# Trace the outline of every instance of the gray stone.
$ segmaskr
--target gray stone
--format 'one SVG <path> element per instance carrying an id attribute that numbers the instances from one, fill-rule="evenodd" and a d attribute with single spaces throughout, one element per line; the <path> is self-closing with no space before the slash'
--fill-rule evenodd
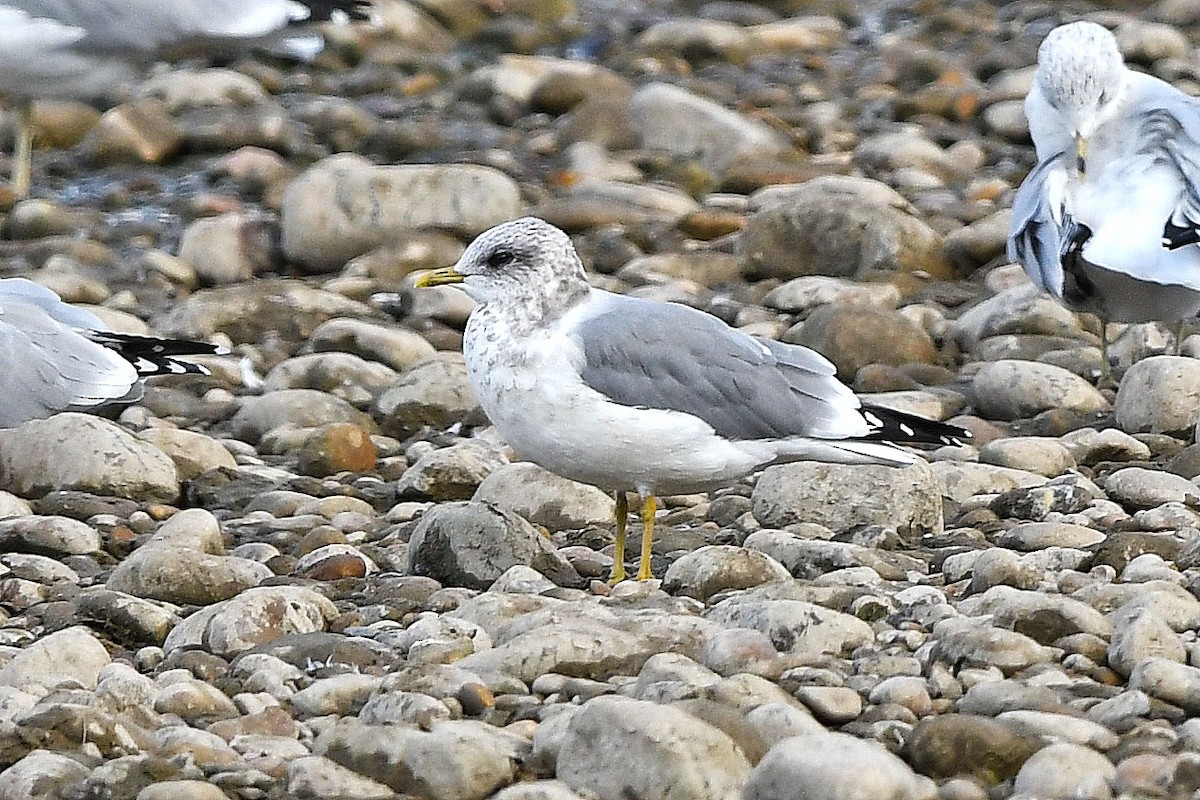
<path id="1" fill-rule="evenodd" d="M 913 728 L 905 744 L 905 755 L 917 771 L 937 779 L 956 777 L 972 778 L 985 786 L 992 786 L 1014 777 L 1022 766 L 1043 744 L 1040 737 L 999 720 L 975 714 L 952 713 L 920 720 Z"/>
<path id="2" fill-rule="evenodd" d="M 345 717 L 326 729 L 314 743 L 314 752 L 402 793 L 432 800 L 482 800 L 515 779 L 520 758 L 530 749 L 528 741 L 517 735 L 474 720 L 454 720 L 435 723 L 429 731 L 389 725 L 367 725 L 352 717 Z"/>
<path id="3" fill-rule="evenodd" d="M 392 800 L 394 793 L 387 785 L 371 779 L 322 756 L 313 755 L 300 757 L 289 761 L 286 768 L 286 791 L 289 796 L 302 800 Z"/>
<path id="4" fill-rule="evenodd" d="M 1175 356 L 1154 356 L 1140 361 L 1130 367 L 1122 378 L 1115 402 L 1116 423 L 1126 432 L 1189 433 L 1200 417 L 1200 364 L 1195 359 Z"/>
<path id="5" fill-rule="evenodd" d="M 177 475 L 181 481 L 190 480 L 212 469 L 225 468 L 236 468 L 236 461 L 231 453 L 216 440 L 202 433 L 182 429 L 166 428 L 149 428 L 138 432 L 139 437 L 168 455 L 175 464 Z"/>
<path id="6" fill-rule="evenodd" d="M 1038 362 L 1005 359 L 984 364 L 974 376 L 973 390 L 980 415 L 988 419 L 1009 420 L 1027 418 L 1051 409 L 1061 409 L 1084 414 L 1106 410 L 1110 405 L 1095 387 L 1082 378 L 1061 367 Z"/>
<path id="7" fill-rule="evenodd" d="M 1060 651 L 1039 644 L 1031 638 L 1022 634 L 992 626 L 986 618 L 947 618 L 935 624 L 932 639 L 936 642 L 942 660 L 947 663 L 999 668 L 1006 676 L 1038 663 L 1056 662 Z"/>
<path id="8" fill-rule="evenodd" d="M 752 495 L 752 507 L 755 518 L 765 526 L 781 527 L 798 522 L 818 523 L 835 531 L 861 525 L 882 525 L 898 530 L 903 537 L 942 531 L 941 493 L 934 474 L 925 464 L 902 468 L 801 462 L 767 468 L 758 479 Z"/>
<path id="9" fill-rule="evenodd" d="M 218 216 L 196 219 L 185 229 L 180 244 L 179 257 L 190 265 L 201 283 L 207 285 L 222 285 L 250 280 L 256 275 L 273 267 L 277 256 L 271 246 L 271 229 L 265 221 L 252 218 L 240 212 L 229 212 Z"/>
<path id="10" fill-rule="evenodd" d="M 738 158 L 750 155 L 776 155 L 789 149 L 786 140 L 774 129 L 679 87 L 663 83 L 651 83 L 637 90 L 630 100 L 630 122 L 644 149 L 662 150 L 684 158 L 697 159 L 706 170 L 719 174 Z"/>
<path id="11" fill-rule="evenodd" d="M 0 484 L 20 495 L 39 496 L 55 490 L 76 490 L 98 495 L 152 501 L 172 501 L 179 496 L 179 481 L 174 464 L 165 453 L 107 420 L 79 413 L 61 413 L 48 419 L 31 421 L 15 428 L 0 431 Z"/>
<path id="12" fill-rule="evenodd" d="M 447 585 L 486 589 L 509 568 L 518 564 L 531 566 L 560 585 L 575 585 L 580 579 L 568 562 L 525 520 L 513 513 L 471 501 L 440 505 L 425 513 L 412 535 L 408 550 L 408 566 L 411 573 L 431 577 Z"/>
<path id="13" fill-rule="evenodd" d="M 1018 589 L 1007 586 L 994 586 L 982 594 L 965 599 L 958 605 L 958 610 L 965 615 L 974 617 L 989 615 L 998 627 L 1007 628 L 1030 637 L 1039 643 L 1048 645 L 1063 637 L 1079 633 L 1085 633 L 1106 639 L 1113 635 L 1113 627 L 1105 616 L 1087 604 L 1068 597 Z"/>
<path id="14" fill-rule="evenodd" d="M 0 668 L 0 686 L 21 687 L 30 684 L 39 684 L 50 689 L 63 682 L 75 682 L 87 688 L 95 688 L 101 669 L 112 661 L 104 646 L 87 628 L 76 626 L 49 634 L 18 652 Z"/>
<path id="15" fill-rule="evenodd" d="M 328 352 L 297 356 L 280 362 L 264 378 L 265 388 L 269 391 L 284 389 L 316 389 L 342 399 L 361 409 L 369 408 L 373 400 L 397 381 L 398 373 L 389 367 L 348 353 Z"/>
<path id="16" fill-rule="evenodd" d="M 722 601 L 705 613 L 708 619 L 728 627 L 751 628 L 767 634 L 778 651 L 815 656 L 822 653 L 846 653 L 873 640 L 874 636 L 869 625 L 856 617 L 800 600 L 766 600 L 738 594 Z"/>
<path id="17" fill-rule="evenodd" d="M 381 395 L 375 405 L 384 432 L 396 436 L 406 437 L 426 426 L 441 429 L 461 420 L 477 403 L 470 385 L 462 355 L 458 353 L 444 353 L 418 364 L 403 374 L 395 384 Z"/>
<path id="18" fill-rule="evenodd" d="M 179 604 L 205 605 L 229 599 L 271 577 L 273 573 L 266 565 L 248 559 L 212 554 L 174 547 L 145 546 L 136 551 L 118 565 L 105 584 L 108 589 L 144 598 Z"/>
<path id="19" fill-rule="evenodd" d="M 1169 502 L 1192 504 L 1200 503 L 1200 487 L 1183 477 L 1167 472 L 1137 467 L 1127 467 L 1111 473 L 1104 481 L 1104 490 L 1111 499 L 1129 507 L 1140 509 L 1153 508 Z"/>
<path id="20" fill-rule="evenodd" d="M 1075 468 L 1076 462 L 1069 449 L 1057 440 L 1045 437 L 1018 436 L 999 439 L 986 443 L 980 448 L 979 460 L 984 463 L 1032 472 L 1050 477 L 1057 476 Z"/>
<path id="21" fill-rule="evenodd" d="M 470 164 L 375 166 L 358 156 L 336 155 L 315 164 L 292 183 L 284 194 L 280 213 L 284 252 L 290 262 L 300 264 L 314 273 L 335 269 L 350 258 L 394 239 L 398 231 L 429 227 L 447 228 L 471 237 L 492 226 L 521 215 L 522 207 L 517 184 L 498 170 Z"/>
<path id="22" fill-rule="evenodd" d="M 432 345 L 418 333 L 406 329 L 389 327 L 359 319 L 339 318 L 321 323 L 313 332 L 308 343 L 318 352 L 329 351 L 353 353 L 366 360 L 383 364 L 398 372 L 404 371 L 427 359 L 436 352 Z"/>
<path id="23" fill-rule="evenodd" d="M 891 798 L 895 800 L 931 800 L 937 796 L 936 786 L 928 779 L 918 775 L 904 762 L 877 743 L 840 733 L 828 733 L 788 738 L 774 745 L 754 769 L 745 787 L 744 800 L 858 800 L 862 798 Z"/>
<path id="24" fill-rule="evenodd" d="M 613 697 L 599 697 L 586 702 L 569 722 L 557 757 L 557 777 L 577 792 L 603 800 L 619 800 L 633 796 L 645 800 L 683 800 L 688 799 L 737 800 L 751 768 L 742 752 L 725 733 L 675 708 L 642 701 Z"/>
<path id="25" fill-rule="evenodd" d="M 77 760 L 68 756 L 41 749 L 36 749 L 29 752 L 0 773 L 0 796 L 17 800 L 51 800 L 62 795 L 87 778 L 89 770 Z"/>
<path id="26" fill-rule="evenodd" d="M 704 601 L 716 594 L 727 590 L 749 588 L 773 581 L 791 579 L 791 572 L 768 554 L 749 549 L 727 545 L 708 545 L 686 554 L 674 562 L 668 569 L 662 587 L 668 592 L 692 597 Z"/>
<path id="27" fill-rule="evenodd" d="M 1108 759 L 1091 748 L 1069 743 L 1056 743 L 1047 746 L 1026 761 L 1014 781 L 1013 787 L 1015 791 L 1037 797 L 1082 800 L 1107 798 L 1112 795 L 1107 783 L 1115 777 L 1116 769 Z"/>
<path id="28" fill-rule="evenodd" d="M 337 616 L 337 609 L 330 600 L 310 589 L 298 586 L 261 586 L 246 590 L 231 599 L 214 604 L 192 614 L 173 630 L 162 646 L 167 653 L 179 648 L 201 645 L 208 651 L 223 657 L 231 657 L 253 647 L 271 642 L 288 635 L 324 631 L 329 620 Z"/>
<path id="29" fill-rule="evenodd" d="M 282 389 L 262 395 L 245 398 L 230 424 L 235 437 L 255 444 L 272 430 L 285 426 L 305 428 L 340 422 L 371 426 L 370 419 L 343 399 L 314 389 Z"/>
<path id="30" fill-rule="evenodd" d="M 508 464 L 507 460 L 498 448 L 483 441 L 469 440 L 443 448 L 432 450 L 421 456 L 405 471 L 396 485 L 397 496 L 403 498 L 415 497 L 437 500 L 463 500 L 471 498 L 490 475 Z"/>
<path id="31" fill-rule="evenodd" d="M 613 523 L 614 501 L 609 495 L 596 487 L 563 478 L 527 461 L 503 465 L 489 474 L 478 487 L 472 499 L 515 512 L 531 522 L 553 531 L 574 530 L 592 526 L 606 526 Z"/>
<path id="32" fill-rule="evenodd" d="M 1200 713 L 1200 669 L 1168 658 L 1158 657 L 1150 657 L 1136 664 L 1130 674 L 1128 686 L 1132 689 L 1138 689 L 1153 697 L 1184 709 L 1188 714 L 1193 715 Z"/>
<path id="33" fill-rule="evenodd" d="M 851 305 L 893 309 L 898 306 L 901 298 L 900 290 L 891 284 L 881 283 L 864 283 L 818 275 L 810 275 L 792 279 L 770 291 L 762 300 L 763 305 L 781 311 L 802 316 L 819 307 L 832 304 L 841 306 Z"/>
<path id="34" fill-rule="evenodd" d="M 57 557 L 97 553 L 101 547 L 101 538 L 97 531 L 83 522 L 65 517 L 28 515 L 0 520 L 0 548 L 7 552 L 25 552 Z"/>

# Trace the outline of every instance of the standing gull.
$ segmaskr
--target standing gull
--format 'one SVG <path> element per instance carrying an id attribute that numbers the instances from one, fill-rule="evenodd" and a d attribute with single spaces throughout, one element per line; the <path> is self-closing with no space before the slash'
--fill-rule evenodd
<path id="1" fill-rule="evenodd" d="M 1106 322 L 1180 322 L 1200 312 L 1200 136 L 1200 102 L 1157 78 L 1127 69 L 1112 33 L 1091 22 L 1076 22 L 1053 29 L 1039 48 L 1037 71 L 1025 105 L 1038 162 L 1016 193 L 1008 250 L 1010 258 L 1020 262 L 1035 283 L 1071 309 L 1094 313 L 1101 319 L 1104 368 L 1108 370 Z"/>
<path id="2" fill-rule="evenodd" d="M 146 65 L 176 49 L 197 46 L 280 44 L 296 56 L 310 56 L 320 49 L 320 41 L 310 33 L 290 30 L 296 25 L 327 20 L 339 15 L 362 19 L 365 6 L 364 0 L 0 0 L 0 95 L 16 103 L 18 119 L 13 173 L 14 193 L 27 196 L 30 186 L 30 162 L 32 146 L 32 103 L 39 98 L 91 100 L 106 95 L 119 85 L 133 81 Z"/>
<path id="3" fill-rule="evenodd" d="M 834 365 L 810 349 L 746 335 L 708 314 L 682 305 L 630 297 L 592 288 L 568 236 L 540 219 L 524 218 L 485 231 L 470 245 L 455 266 L 423 274 L 417 287 L 458 283 L 477 303 L 466 326 L 463 348 L 471 384 L 488 418 L 518 454 L 557 474 L 616 493 L 616 551 L 612 582 L 623 580 L 628 490 L 640 495 L 643 532 L 638 580 L 649 579 L 656 495 L 706 491 L 725 486 L 767 465 L 803 459 L 857 464 L 910 465 L 922 459 L 891 442 L 954 444 L 970 435 L 962 429 L 891 410 L 863 405 L 851 390 L 836 379 Z"/>
<path id="4" fill-rule="evenodd" d="M 177 357 L 220 353 L 219 347 L 207 343 L 122 334 L 106 330 L 101 320 L 92 313 L 63 302 L 55 292 L 22 278 L 0 279 L 0 399 L 0 428 L 8 428 L 62 411 L 85 411 L 113 403 L 135 402 L 143 396 L 142 378 L 151 374 L 208 373 L 202 366 Z"/>

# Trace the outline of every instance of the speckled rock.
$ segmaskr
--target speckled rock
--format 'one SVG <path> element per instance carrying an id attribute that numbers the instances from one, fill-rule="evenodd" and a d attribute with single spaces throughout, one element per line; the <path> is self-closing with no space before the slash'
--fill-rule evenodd
<path id="1" fill-rule="evenodd" d="M 775 745 L 754 769 L 745 787 L 744 800 L 864 800 L 870 797 L 888 797 L 897 800 L 930 800 L 937 796 L 936 786 L 929 779 L 916 775 L 908 765 L 878 744 L 839 733 L 830 733 L 789 738 Z"/>
<path id="2" fill-rule="evenodd" d="M 15 428 L 0 431 L 0 482 L 9 490 L 21 495 L 39 496 L 50 491 L 67 489 L 140 500 L 172 501 L 179 495 L 179 481 L 174 464 L 166 454 L 111 422 L 84 414 L 62 413 L 48 419 L 31 421 Z"/>
<path id="3" fill-rule="evenodd" d="M 1116 420 L 1121 429 L 1131 433 L 1147 431 L 1158 433 L 1189 432 L 1200 418 L 1200 365 L 1195 359 L 1173 356 L 1156 356 L 1142 360 L 1130 367 L 1122 378 L 1115 404 Z"/>
<path id="4" fill-rule="evenodd" d="M 679 800 L 704 797 L 714 800 L 737 800 L 751 767 L 742 753 L 725 733 L 685 713 L 668 706 L 623 698 L 601 697 L 586 702 L 568 723 L 558 756 L 557 777 L 578 792 L 606 800 L 620 800 L 631 795 L 648 800 Z"/>
<path id="5" fill-rule="evenodd" d="M 1082 413 L 1103 411 L 1109 407 L 1108 402 L 1096 388 L 1082 378 L 1060 367 L 1044 363 L 1013 360 L 1002 360 L 984 364 L 975 376 L 973 387 L 980 414 L 989 419 L 1010 420 L 1033 416 L 1049 409 L 1064 409 Z"/>
<path id="6" fill-rule="evenodd" d="M 780 527 L 797 522 L 813 522 L 837 530 L 865 524 L 877 524 L 893 527 L 903 534 L 940 531 L 942 527 L 941 495 L 933 472 L 924 465 L 902 468 L 879 466 L 852 466 L 806 462 L 767 468 L 759 478 L 752 495 L 754 516 L 763 526 Z"/>

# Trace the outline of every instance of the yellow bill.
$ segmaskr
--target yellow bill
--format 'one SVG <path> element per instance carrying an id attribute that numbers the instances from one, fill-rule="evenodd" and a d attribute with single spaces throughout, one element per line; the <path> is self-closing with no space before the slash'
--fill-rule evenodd
<path id="1" fill-rule="evenodd" d="M 461 283 L 465 280 L 465 276 L 457 271 L 452 267 L 447 267 L 441 269 L 431 270 L 419 276 L 415 283 L 415 288 L 424 288 L 436 286 L 457 284 Z"/>

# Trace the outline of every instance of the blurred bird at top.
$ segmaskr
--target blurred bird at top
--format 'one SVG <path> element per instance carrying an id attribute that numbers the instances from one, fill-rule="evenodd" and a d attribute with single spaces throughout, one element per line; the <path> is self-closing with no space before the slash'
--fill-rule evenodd
<path id="1" fill-rule="evenodd" d="M 17 197 L 29 195 L 31 179 L 33 101 L 44 98 L 92 101 L 137 78 L 145 66 L 176 51 L 266 47 L 300 59 L 311 59 L 323 46 L 322 38 L 304 25 L 338 19 L 365 19 L 368 8 L 366 0 L 0 0 L 0 95 L 17 106 L 16 141 L 12 180 Z"/>

